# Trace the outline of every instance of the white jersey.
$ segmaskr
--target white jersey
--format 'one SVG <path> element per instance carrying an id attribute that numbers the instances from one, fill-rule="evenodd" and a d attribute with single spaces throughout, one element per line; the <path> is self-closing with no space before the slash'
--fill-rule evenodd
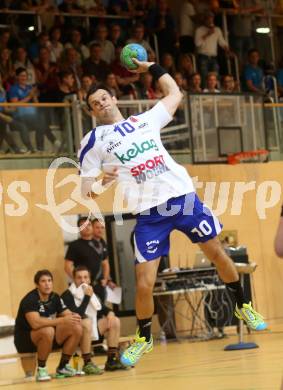
<path id="1" fill-rule="evenodd" d="M 172 119 L 162 102 L 158 102 L 152 109 L 141 114 L 129 117 L 129 118 L 111 125 L 100 126 L 90 132 L 83 138 L 78 155 L 80 162 L 80 175 L 89 185 L 85 192 L 91 191 L 91 184 L 101 171 L 109 172 L 116 168 L 118 169 L 117 190 L 122 197 L 123 211 L 135 213 L 141 212 L 164 203 L 171 198 L 180 196 L 194 191 L 193 183 L 185 168 L 175 162 L 163 146 L 160 136 L 160 130 L 168 124 Z M 118 200 L 116 192 L 114 202 Z"/>

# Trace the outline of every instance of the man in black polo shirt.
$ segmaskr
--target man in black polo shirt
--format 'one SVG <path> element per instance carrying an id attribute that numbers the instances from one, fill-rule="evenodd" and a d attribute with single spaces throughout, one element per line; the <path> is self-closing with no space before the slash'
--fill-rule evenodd
<path id="1" fill-rule="evenodd" d="M 72 376 L 76 375 L 76 371 L 69 365 L 69 361 L 76 349 L 82 336 L 82 332 L 81 317 L 76 313 L 72 313 L 65 305 L 59 295 L 53 292 L 53 277 L 50 271 L 46 270 L 39 270 L 34 277 L 34 281 L 36 288 L 31 291 L 21 300 L 16 319 L 15 327 L 14 340 L 16 348 L 19 353 L 37 352 L 38 360 L 38 367 L 36 377 L 37 381 L 46 381 L 51 379 L 46 368 L 46 362 L 53 346 L 62 346 L 62 354 L 60 362 L 56 372 L 60 376 Z"/>

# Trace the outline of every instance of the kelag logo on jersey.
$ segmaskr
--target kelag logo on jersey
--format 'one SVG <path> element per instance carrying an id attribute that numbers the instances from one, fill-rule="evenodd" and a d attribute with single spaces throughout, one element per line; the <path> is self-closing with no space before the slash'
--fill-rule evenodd
<path id="1" fill-rule="evenodd" d="M 131 169 L 131 173 L 132 175 L 135 179 L 138 185 L 144 182 L 148 179 L 152 179 L 153 177 L 158 176 L 169 170 L 164 161 L 163 155 L 159 155 L 147 160 L 145 163 L 142 163 L 135 167 Z"/>
<path id="2" fill-rule="evenodd" d="M 119 159 L 122 164 L 124 164 L 128 162 L 134 158 L 139 154 L 142 154 L 147 151 L 151 149 L 158 151 L 159 149 L 156 143 L 153 139 L 142 142 L 140 146 L 136 143 L 132 143 L 133 147 L 133 148 L 128 149 L 125 153 L 120 155 L 116 153 L 113 154 Z"/>

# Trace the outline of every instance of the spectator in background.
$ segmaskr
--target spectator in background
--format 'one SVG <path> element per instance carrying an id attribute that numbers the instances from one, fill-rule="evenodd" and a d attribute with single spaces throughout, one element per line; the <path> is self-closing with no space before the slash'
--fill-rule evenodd
<path id="1" fill-rule="evenodd" d="M 90 56 L 88 59 L 84 61 L 83 66 L 82 64 L 84 73 L 87 73 L 92 75 L 99 81 L 105 81 L 106 77 L 110 70 L 110 68 L 106 62 L 102 59 L 102 49 L 100 44 L 98 43 L 93 43 L 90 47 Z"/>
<path id="2" fill-rule="evenodd" d="M 124 44 L 124 40 L 122 37 L 122 33 L 121 26 L 117 23 L 115 23 L 110 26 L 110 33 L 109 38 L 115 48 L 119 46 L 123 46 Z"/>
<path id="3" fill-rule="evenodd" d="M 58 68 L 56 63 L 51 62 L 50 57 L 50 52 L 47 48 L 41 47 L 39 53 L 39 57 L 38 62 L 35 67 L 36 75 L 38 83 L 38 88 L 40 93 L 39 100 L 42 102 L 47 102 L 51 92 L 56 89 L 58 82 L 58 78 L 57 76 L 58 72 Z"/>
<path id="4" fill-rule="evenodd" d="M 122 93 L 119 88 L 119 86 L 118 84 L 115 76 L 114 73 L 109 73 L 106 78 L 105 83 L 105 84 L 110 90 L 112 94 L 112 96 L 115 96 L 118 100 Z"/>
<path id="5" fill-rule="evenodd" d="M 71 312 L 57 294 L 53 290 L 53 276 L 49 270 L 40 270 L 35 274 L 34 279 L 35 289 L 26 294 L 20 303 L 15 324 L 14 341 L 16 348 L 19 353 L 28 353 L 37 352 L 38 365 L 36 377 L 36 381 L 47 381 L 51 380 L 46 367 L 46 363 L 55 341 L 55 348 L 62 345 L 62 353 L 59 365 L 56 370 L 57 373 L 65 376 L 71 377 L 76 375 L 76 371 L 69 364 L 70 359 L 75 351 L 82 337 L 82 332 L 81 319 L 79 315 Z"/>
<path id="6" fill-rule="evenodd" d="M 156 99 L 156 97 L 153 85 L 153 76 L 148 72 L 144 73 L 142 73 L 140 77 L 139 88 L 139 99 Z"/>
<path id="7" fill-rule="evenodd" d="M 283 97 L 283 57 L 282 57 L 279 63 L 279 65 L 276 76 L 278 87 L 279 98 Z"/>
<path id="8" fill-rule="evenodd" d="M 149 12 L 147 24 L 150 32 L 156 34 L 158 42 L 159 51 L 160 57 L 166 52 L 173 54 L 175 53 L 176 37 L 175 25 L 173 17 L 166 0 L 158 0 L 156 7 Z"/>
<path id="9" fill-rule="evenodd" d="M 201 75 L 202 81 L 206 80 L 207 74 L 210 72 L 214 72 L 218 73 L 219 68 L 218 64 L 217 55 L 217 51 L 218 45 L 223 48 L 227 55 L 232 55 L 229 49 L 228 44 L 225 40 L 223 36 L 222 32 L 220 28 L 214 25 L 214 14 L 210 12 L 205 15 L 204 22 L 201 26 L 196 29 L 195 36 L 195 45 L 197 50 L 198 58 L 198 69 Z"/>
<path id="10" fill-rule="evenodd" d="M 74 283 L 61 296 L 67 307 L 73 312 L 79 314 L 82 319 L 83 331 L 82 340 L 80 346 L 84 363 L 83 371 L 87 374 L 102 374 L 103 371 L 91 361 L 91 339 L 98 339 L 102 337 L 107 333 L 107 359 L 105 366 L 105 371 L 113 371 L 126 368 L 120 364 L 118 347 L 120 334 L 120 322 L 119 318 L 115 316 L 114 312 L 104 305 L 101 305 L 92 288 L 90 274 L 89 270 L 85 266 L 80 266 L 74 269 L 73 274 Z M 80 286 L 83 293 L 78 299 L 78 297 Z M 87 315 L 89 307 L 93 316 Z M 94 337 L 91 337 L 93 333 Z"/>
<path id="11" fill-rule="evenodd" d="M 161 60 L 161 64 L 164 69 L 172 76 L 176 71 L 176 69 L 173 56 L 169 53 L 164 53 Z"/>
<path id="12" fill-rule="evenodd" d="M 100 45 L 101 49 L 101 59 L 105 61 L 108 65 L 109 64 L 114 60 L 115 54 L 115 49 L 113 43 L 107 39 L 108 34 L 108 30 L 105 24 L 99 24 L 96 29 L 95 36 L 95 40 L 90 43 L 91 46 L 93 42 L 94 43 L 98 43 Z"/>
<path id="13" fill-rule="evenodd" d="M 89 88 L 96 82 L 95 77 L 89 74 L 84 74 L 81 79 L 81 87 L 79 91 L 78 92 L 78 97 L 80 101 L 82 110 L 83 134 L 84 133 L 85 134 L 93 127 L 92 122 L 91 114 L 89 110 L 88 109 L 86 102 L 86 98 Z"/>
<path id="14" fill-rule="evenodd" d="M 64 50 L 64 47 L 62 43 L 61 42 L 61 29 L 58 27 L 53 27 L 50 32 L 51 45 L 50 46 L 51 61 L 54 62 L 58 62 L 61 57 Z"/>
<path id="15" fill-rule="evenodd" d="M 6 48 L 11 49 L 11 43 L 10 45 L 11 38 L 11 34 L 10 30 L 6 29 L 3 29 L 0 34 L 0 51 L 1 51 Z"/>
<path id="16" fill-rule="evenodd" d="M 234 78 L 231 74 L 227 74 L 222 77 L 222 87 L 221 91 L 224 93 L 230 93 L 237 92 L 237 87 Z"/>
<path id="17" fill-rule="evenodd" d="M 180 44 L 180 51 L 183 53 L 194 53 L 194 47 L 195 49 L 194 43 L 195 19 L 196 13 L 195 6 L 196 0 L 183 0 L 183 2 L 180 11 L 180 36 L 179 40 Z"/>
<path id="18" fill-rule="evenodd" d="M 72 71 L 73 70 L 67 69 L 69 70 L 62 71 L 58 73 L 59 81 L 58 86 L 56 90 L 52 92 L 52 94 L 51 101 L 60 103 L 64 102 L 66 98 L 70 98 L 71 96 L 76 94 L 76 88 L 74 75 Z M 59 109 L 58 113 L 60 114 L 62 111 Z"/>
<path id="19" fill-rule="evenodd" d="M 32 62 L 35 62 L 35 64 L 38 60 L 40 48 L 42 47 L 46 48 L 50 50 L 51 48 L 51 43 L 49 39 L 49 36 L 47 32 L 43 32 L 38 35 L 37 40 L 30 45 L 28 51 L 30 59 L 31 57 Z"/>
<path id="20" fill-rule="evenodd" d="M 23 47 L 21 46 L 16 49 L 14 65 L 15 70 L 16 70 L 21 67 L 26 69 L 28 77 L 28 84 L 32 85 L 36 84 L 36 74 L 34 66 L 28 58 L 27 54 L 27 50 Z"/>
<path id="21" fill-rule="evenodd" d="M 153 1 L 151 0 L 138 0 L 134 1 L 133 9 L 133 13 L 137 23 L 146 23 L 148 18 L 148 15 L 151 10 L 153 7 Z"/>
<path id="22" fill-rule="evenodd" d="M 189 83 L 188 91 L 191 93 L 201 93 L 203 92 L 201 87 L 202 83 L 201 76 L 199 73 L 193 73 L 190 78 Z"/>
<path id="23" fill-rule="evenodd" d="M 173 75 L 173 77 L 180 90 L 183 94 L 185 94 L 188 86 L 187 85 L 186 79 L 183 76 L 181 72 L 175 72 Z"/>
<path id="24" fill-rule="evenodd" d="M 186 79 L 188 84 L 191 76 L 195 71 L 194 72 L 194 68 L 191 56 L 189 54 L 185 53 L 182 53 L 179 60 L 179 66 L 178 70 L 182 73 L 183 77 Z"/>
<path id="25" fill-rule="evenodd" d="M 6 89 L 12 84 L 14 80 L 15 72 L 14 66 L 12 62 L 10 49 L 6 48 L 4 48 L 0 53 L 0 72 L 2 80 L 2 82 Z"/>
<path id="26" fill-rule="evenodd" d="M 149 43 L 144 39 L 145 29 L 143 24 L 139 23 L 135 25 L 134 25 L 130 39 L 127 40 L 127 44 L 130 43 L 137 43 L 143 46 L 147 52 L 149 56 L 155 58 L 155 54 Z"/>
<path id="27" fill-rule="evenodd" d="M 76 0 L 63 0 L 59 6 L 58 7 L 59 11 L 65 13 L 77 13 L 80 11 L 82 11 L 81 7 L 78 5 Z"/>
<path id="28" fill-rule="evenodd" d="M 218 86 L 217 73 L 215 72 L 209 72 L 207 76 L 206 83 L 206 87 L 203 91 L 203 92 L 208 93 L 220 93 L 220 89 L 219 91 Z"/>
<path id="29" fill-rule="evenodd" d="M 137 97 L 136 91 L 134 83 L 138 81 L 139 79 L 139 74 L 130 72 L 123 66 L 121 64 L 120 59 L 120 55 L 122 48 L 123 47 L 119 46 L 115 49 L 115 59 L 112 63 L 111 66 L 111 70 L 114 74 L 116 77 L 117 82 L 119 87 L 124 95 L 129 95 L 133 98 Z"/>
<path id="30" fill-rule="evenodd" d="M 62 61 L 60 65 L 60 71 L 65 72 L 72 71 L 75 81 L 75 88 L 78 89 L 80 88 L 80 79 L 83 73 L 82 68 L 79 61 L 79 55 L 77 51 L 73 48 L 66 48 L 62 58 Z"/>
<path id="31" fill-rule="evenodd" d="M 234 50 L 238 56 L 241 62 L 245 62 L 248 51 L 254 46 L 253 37 L 253 24 L 252 15 L 255 13 L 261 13 L 263 9 L 259 0 L 233 0 L 234 9 L 238 13 L 232 17 L 231 36 L 232 34 L 231 40 L 232 44 L 231 44 Z"/>
<path id="32" fill-rule="evenodd" d="M 84 12 L 88 14 L 103 15 L 107 12 L 106 11 L 101 1 L 102 0 L 77 0 L 77 4 L 82 10 Z"/>
<path id="33" fill-rule="evenodd" d="M 129 16 L 131 11 L 132 11 L 132 5 L 131 1 L 127 0 L 110 0 L 109 3 L 109 13 L 112 15 L 120 15 Z"/>
<path id="34" fill-rule="evenodd" d="M 262 69 L 260 68 L 258 64 L 260 59 L 258 50 L 254 49 L 250 49 L 248 53 L 248 63 L 244 68 L 243 74 L 244 90 L 247 91 L 257 93 L 262 93 L 264 92 L 263 87 L 263 77 L 264 77 Z"/>
<path id="35" fill-rule="evenodd" d="M 79 55 L 79 62 L 80 64 L 86 59 L 89 57 L 89 51 L 88 47 L 83 44 L 82 41 L 82 37 L 81 33 L 79 29 L 73 29 L 71 33 L 71 38 L 70 42 L 66 43 L 65 48 L 74 48 L 77 52 Z"/>

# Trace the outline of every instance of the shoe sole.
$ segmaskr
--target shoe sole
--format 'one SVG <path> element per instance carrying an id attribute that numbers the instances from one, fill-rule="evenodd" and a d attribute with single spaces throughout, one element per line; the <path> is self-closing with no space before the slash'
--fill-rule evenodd
<path id="1" fill-rule="evenodd" d="M 122 361 L 122 356 L 121 359 L 121 364 L 126 368 L 131 367 L 135 367 L 135 366 L 139 361 L 143 355 L 148 353 L 152 351 L 153 349 L 153 344 L 150 348 L 143 352 L 141 356 L 139 358 L 135 363 L 128 364 L 124 364 Z"/>

